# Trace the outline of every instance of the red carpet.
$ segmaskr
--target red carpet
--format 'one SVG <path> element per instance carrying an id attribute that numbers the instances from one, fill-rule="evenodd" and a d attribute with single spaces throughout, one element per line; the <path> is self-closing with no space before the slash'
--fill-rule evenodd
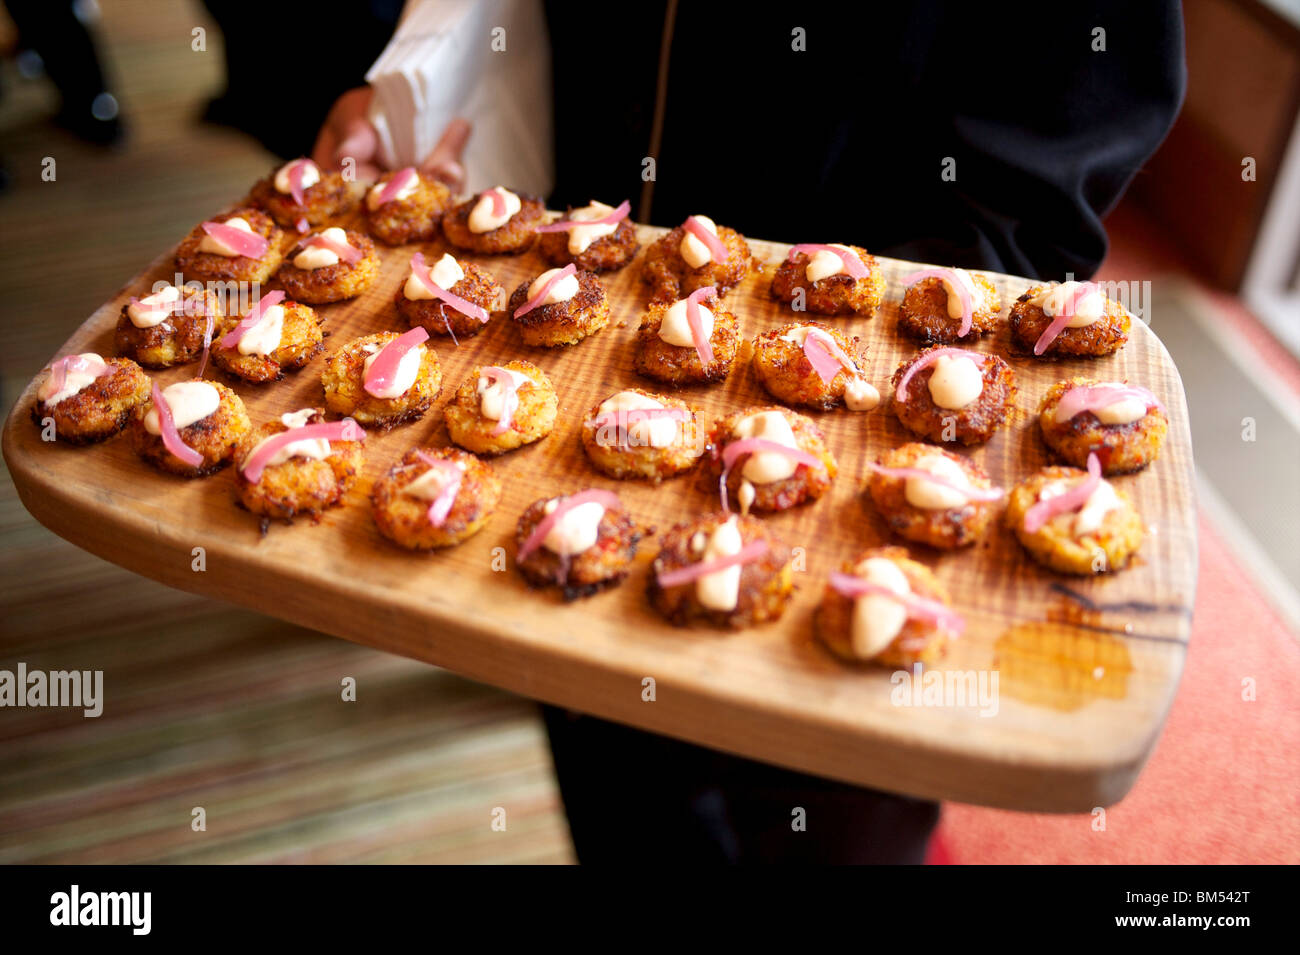
<path id="1" fill-rule="evenodd" d="M 1149 863 L 1153 864 L 1300 863 L 1300 656 L 1300 644 L 1273 613 L 1205 517 L 1200 522 L 1200 573 L 1192 638 L 1183 679 L 1162 738 L 1138 782 L 1123 801 L 1107 810 L 1105 832 L 1093 831 L 1091 815 L 1042 815 L 1007 812 L 948 803 L 930 861 L 941 863 Z M 1254 678 L 1256 700 L 1242 700 L 1242 680 Z"/>

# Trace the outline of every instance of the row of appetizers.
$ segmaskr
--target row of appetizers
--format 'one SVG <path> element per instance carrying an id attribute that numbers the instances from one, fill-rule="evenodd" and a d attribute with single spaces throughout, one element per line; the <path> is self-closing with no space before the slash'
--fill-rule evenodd
<path id="1" fill-rule="evenodd" d="M 297 470 L 322 460 L 354 466 L 301 428 L 323 423 L 326 408 L 361 433 L 359 425 L 389 427 L 423 416 L 443 388 L 438 360 L 419 327 L 403 334 L 379 333 L 346 344 L 327 360 L 322 378 L 325 409 L 296 412 L 255 432 L 240 397 L 224 385 L 199 378 L 160 388 L 130 359 L 103 359 L 91 352 L 58 360 L 39 387 L 32 414 L 38 424 L 52 423 L 54 436 L 75 444 L 102 440 L 129 426 L 136 453 L 159 469 L 185 477 L 201 477 L 235 461 L 245 507 L 266 520 L 312 515 L 341 502 L 346 487 L 326 488 L 317 477 L 299 482 Z M 744 513 L 782 511 L 822 497 L 837 476 L 839 466 L 814 420 L 779 405 L 752 407 L 722 416 L 706 432 L 694 407 L 681 399 L 636 388 L 613 393 L 588 411 L 579 437 L 590 463 L 609 477 L 665 480 L 702 466 L 707 484 L 718 488 L 724 511 L 734 503 Z M 1143 469 L 1155 458 L 1168 426 L 1166 411 L 1149 391 L 1131 386 L 1075 379 L 1056 383 L 1044 398 L 1039 417 L 1042 436 L 1057 458 L 1081 468 L 1048 468 L 1012 492 L 1007 518 L 1026 547 L 1046 565 L 1075 574 L 1122 568 L 1141 540 L 1141 523 L 1130 501 L 1101 477 Z M 903 538 L 943 550 L 973 544 L 987 529 L 1004 494 L 970 458 L 928 444 L 910 443 L 887 452 L 870 465 L 869 493 L 889 526 Z M 474 367 L 443 410 L 450 440 L 472 453 L 496 456 L 544 438 L 554 429 L 559 404 L 554 386 L 543 371 L 525 360 Z M 276 456 L 248 482 L 248 464 L 275 434 Z M 303 494 L 296 496 L 275 480 L 282 473 Z M 1042 516 L 1074 515 L 1054 523 Z"/>

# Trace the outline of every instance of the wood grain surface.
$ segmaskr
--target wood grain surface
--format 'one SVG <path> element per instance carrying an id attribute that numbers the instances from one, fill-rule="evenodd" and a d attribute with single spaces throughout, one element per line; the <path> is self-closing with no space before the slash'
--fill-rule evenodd
<path id="1" fill-rule="evenodd" d="M 365 474 L 341 509 L 261 536 L 256 519 L 235 507 L 231 472 L 192 482 L 161 475 L 137 459 L 124 438 L 86 449 L 43 443 L 29 416 L 36 381 L 23 392 L 5 423 L 2 449 L 21 499 L 37 519 L 79 547 L 168 585 L 230 601 L 379 649 L 434 663 L 518 693 L 699 743 L 830 777 L 915 795 L 1039 811 L 1086 811 L 1124 796 L 1155 743 L 1182 671 L 1195 588 L 1196 548 L 1192 459 L 1183 387 L 1165 349 L 1147 327 L 1134 320 L 1130 344 L 1109 360 L 1042 362 L 1011 355 L 1005 327 L 975 347 L 1008 357 L 1018 377 L 1020 414 L 987 445 L 969 452 L 999 485 L 1009 486 L 1048 462 L 1032 411 L 1053 381 L 1081 373 L 1128 380 L 1150 388 L 1170 411 L 1171 431 L 1160 460 L 1144 474 L 1113 479 L 1132 495 L 1150 530 L 1138 562 L 1121 573 L 1090 580 L 1059 577 L 1034 565 L 1004 527 L 970 550 L 947 555 L 910 548 L 948 587 L 968 626 L 935 672 L 997 676 L 996 713 L 978 705 L 898 706 L 889 670 L 843 665 L 810 640 L 811 618 L 829 571 L 867 547 L 894 542 L 862 490 L 866 461 L 912 438 L 888 410 L 815 414 L 841 471 L 830 493 L 812 505 L 767 518 L 779 536 L 805 556 L 795 597 L 781 622 L 742 632 L 671 628 L 649 609 L 644 592 L 653 541 L 624 586 L 568 605 L 554 592 L 529 590 L 512 566 L 514 521 L 531 501 L 593 485 L 615 490 L 638 519 L 661 528 L 717 506 L 716 491 L 692 474 L 657 486 L 606 479 L 588 465 L 577 436 L 585 412 L 610 393 L 629 386 L 656 387 L 633 372 L 633 337 L 647 298 L 638 280 L 638 263 L 604 278 L 614 313 L 609 328 L 573 348 L 528 349 L 504 315 L 460 347 L 435 339 L 444 374 L 443 395 L 425 420 L 367 438 Z M 549 374 L 559 394 L 560 414 L 552 436 L 494 462 L 506 484 L 500 510 L 483 532 L 454 550 L 422 555 L 399 550 L 377 534 L 368 512 L 370 484 L 414 444 L 447 444 L 440 409 L 474 364 L 526 357 Z M 391 302 L 414 248 L 380 248 L 382 275 L 359 300 L 320 307 L 328 332 L 327 353 L 362 333 L 405 329 Z M 884 393 L 895 366 L 917 348 L 894 331 L 902 278 L 914 264 L 882 259 L 889 283 L 887 302 L 875 317 L 830 320 L 866 345 L 865 371 Z M 798 317 L 768 297 L 771 270 L 789 246 L 751 239 L 752 252 L 768 264 L 727 296 L 747 339 Z M 255 424 L 306 405 L 320 405 L 322 359 L 268 387 L 235 382 Z M 58 352 L 112 352 L 112 329 L 125 299 L 173 276 L 169 250 L 93 314 Z M 727 383 L 680 391 L 701 410 L 701 422 L 770 399 L 739 361 Z M 534 252 L 518 257 L 471 257 L 509 291 L 547 267 Z M 1032 282 L 996 275 L 1006 305 Z M 194 365 L 155 374 L 161 385 L 192 376 Z M 193 570 L 196 547 L 204 548 L 206 570 Z M 644 700 L 645 678 L 655 680 L 655 700 Z M 642 226 L 643 244 L 664 231 Z"/>

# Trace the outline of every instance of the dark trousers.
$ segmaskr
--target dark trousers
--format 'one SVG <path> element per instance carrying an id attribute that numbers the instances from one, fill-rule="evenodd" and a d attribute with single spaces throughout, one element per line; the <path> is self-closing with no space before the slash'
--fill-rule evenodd
<path id="1" fill-rule="evenodd" d="M 939 804 L 857 787 L 748 760 L 550 706 L 542 707 L 562 796 L 579 862 L 586 864 L 623 864 L 656 860 L 677 863 L 921 863 L 939 815 Z M 802 832 L 794 825 L 802 808 Z"/>

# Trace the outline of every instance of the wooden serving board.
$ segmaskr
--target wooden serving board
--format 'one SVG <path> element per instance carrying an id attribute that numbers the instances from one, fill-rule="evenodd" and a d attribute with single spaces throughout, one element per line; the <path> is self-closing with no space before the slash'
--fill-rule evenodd
<path id="1" fill-rule="evenodd" d="M 975 347 L 1008 356 L 1018 378 L 1022 412 L 986 446 L 969 452 L 1000 486 L 1010 486 L 1048 461 L 1033 414 L 1044 391 L 1057 379 L 1087 372 L 1146 385 L 1169 409 L 1172 427 L 1160 460 L 1145 473 L 1115 480 L 1132 494 L 1151 531 L 1137 564 L 1119 574 L 1086 581 L 1055 576 L 1032 563 L 1004 527 L 965 552 L 943 555 L 913 546 L 911 554 L 933 567 L 969 626 L 934 673 L 997 675 L 997 707 L 898 705 L 891 697 L 924 702 L 886 669 L 846 666 L 810 640 L 811 618 L 829 572 L 867 547 L 894 542 L 861 489 L 867 460 L 912 438 L 888 410 L 814 414 L 841 466 L 831 493 L 812 505 L 767 518 L 781 538 L 805 555 L 795 597 L 781 622 L 742 632 L 671 628 L 649 609 L 644 593 L 653 541 L 623 586 L 567 606 L 555 592 L 529 590 L 512 566 L 514 522 L 531 501 L 593 485 L 615 490 L 637 517 L 660 528 L 718 506 L 716 491 L 693 474 L 656 486 L 606 479 L 588 465 L 577 438 L 584 413 L 614 390 L 648 383 L 633 373 L 633 339 L 645 302 L 637 263 L 605 278 L 614 311 L 609 328 L 577 346 L 558 350 L 528 349 L 504 316 L 458 347 L 435 340 L 444 373 L 443 395 L 425 420 L 367 438 L 365 474 L 345 503 L 317 524 L 274 525 L 267 536 L 233 501 L 233 474 L 186 482 L 143 465 L 121 438 L 87 449 L 43 442 L 29 416 L 36 383 L 30 383 L 6 421 L 2 449 L 22 501 L 39 522 L 96 555 L 172 586 L 236 603 L 347 639 L 438 665 L 518 693 L 720 749 L 847 781 L 914 795 L 1038 811 L 1087 811 L 1123 798 L 1153 747 L 1178 685 L 1188 638 L 1197 567 L 1192 459 L 1184 391 L 1168 353 L 1147 327 L 1134 320 L 1130 344 L 1110 360 L 1048 362 L 1010 357 L 1006 328 Z M 447 444 L 441 408 L 474 364 L 526 357 L 550 374 L 561 408 L 553 435 L 496 461 L 506 485 L 500 509 L 485 530 L 458 548 L 428 555 L 405 552 L 379 536 L 368 513 L 370 484 L 414 443 Z M 404 328 L 390 301 L 415 248 L 381 248 L 382 274 L 358 300 L 323 307 L 330 351 L 361 333 Z M 917 347 L 895 333 L 896 308 L 910 263 L 881 259 L 889 279 L 888 302 L 875 317 L 831 320 L 867 345 L 866 370 L 884 394 L 895 366 Z M 751 239 L 752 253 L 769 264 L 727 296 L 747 339 L 799 316 L 768 299 L 771 270 L 790 247 Z M 234 382 L 256 425 L 282 412 L 322 403 L 320 359 L 269 387 Z M 168 252 L 92 315 L 58 352 L 112 352 L 112 330 L 123 302 L 173 273 Z M 714 416 L 770 400 L 740 361 L 725 385 L 684 389 L 706 426 Z M 546 267 L 534 252 L 518 257 L 469 257 L 492 272 L 508 292 Z M 1026 279 L 997 276 L 1005 306 L 1030 284 Z M 156 374 L 163 385 L 193 375 L 193 365 Z M 193 570 L 198 547 L 204 548 L 206 570 Z M 664 230 L 640 227 L 643 244 Z"/>

